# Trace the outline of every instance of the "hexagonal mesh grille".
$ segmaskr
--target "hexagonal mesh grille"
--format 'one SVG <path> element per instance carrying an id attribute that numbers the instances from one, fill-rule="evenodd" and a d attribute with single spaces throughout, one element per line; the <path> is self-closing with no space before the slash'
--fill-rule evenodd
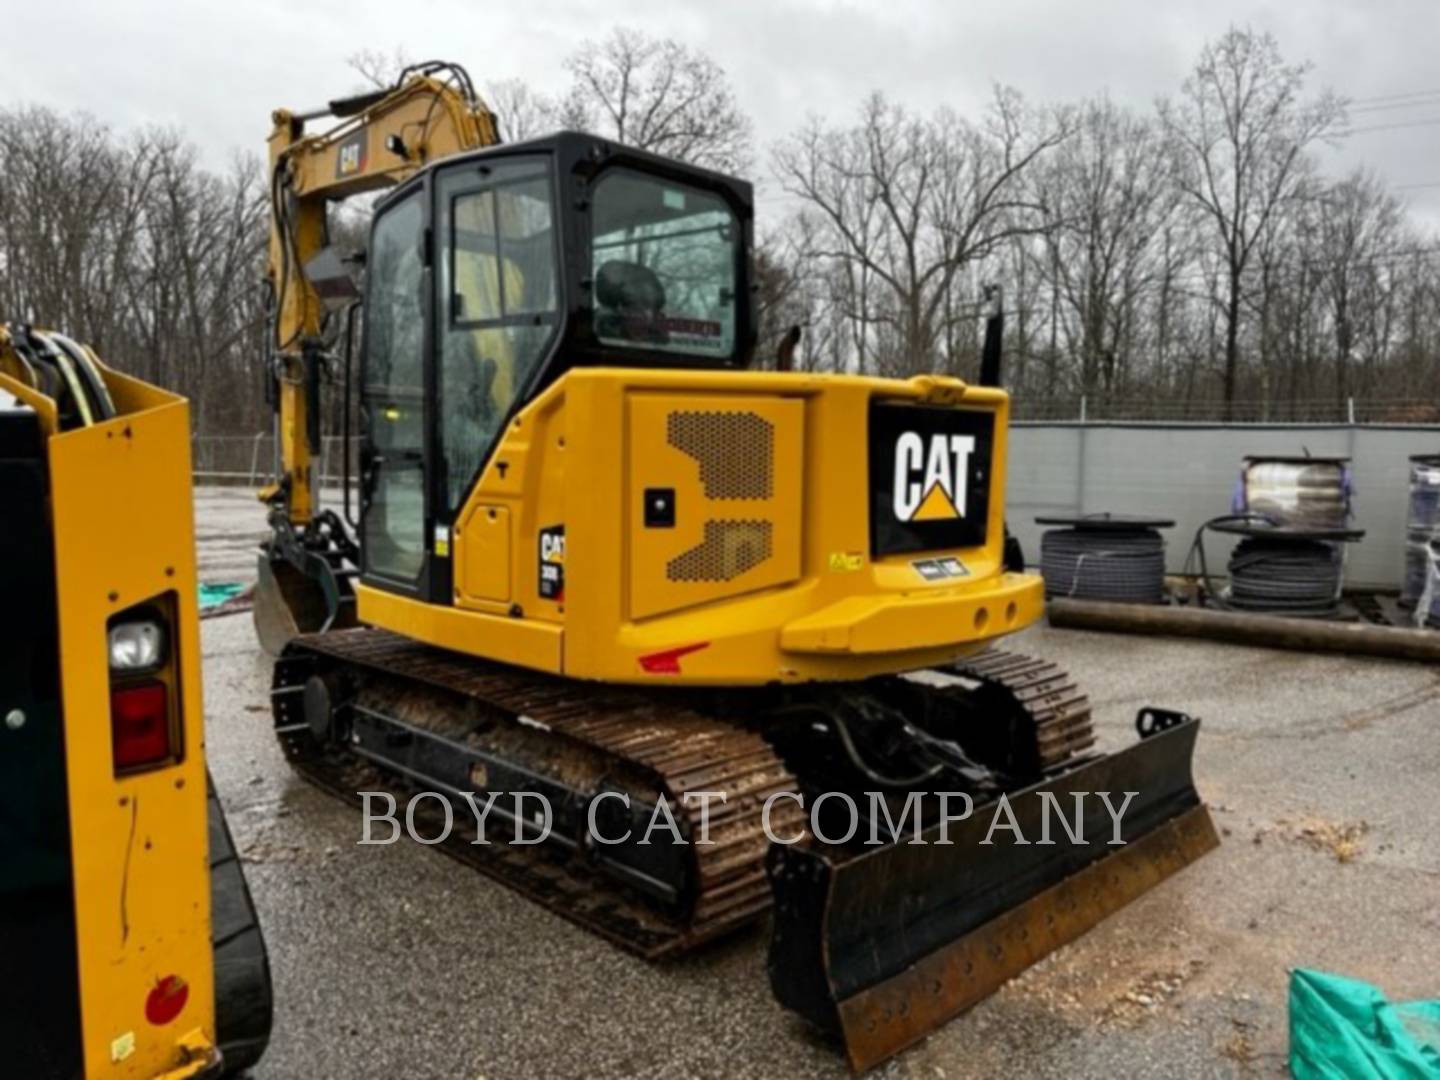
<path id="1" fill-rule="evenodd" d="M 697 461 L 706 497 L 718 499 L 769 499 L 773 493 L 774 432 L 771 422 L 752 412 L 726 411 L 679 411 L 668 414 L 667 435 L 669 444 Z"/>
<path id="2" fill-rule="evenodd" d="M 710 520 L 705 523 L 705 535 L 702 543 L 670 560 L 667 565 L 667 576 L 670 581 L 717 582 L 729 581 L 767 560 L 772 554 L 772 522 L 760 520 Z"/>

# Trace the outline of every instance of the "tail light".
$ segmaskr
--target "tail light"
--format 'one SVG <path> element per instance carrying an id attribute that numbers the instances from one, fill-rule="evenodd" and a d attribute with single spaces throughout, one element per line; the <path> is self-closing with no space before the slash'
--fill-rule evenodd
<path id="1" fill-rule="evenodd" d="M 129 771 L 163 762 L 172 757 L 170 713 L 167 689 L 163 683 L 149 682 L 111 689 L 112 740 L 115 771 L 120 772 Z"/>
<path id="2" fill-rule="evenodd" d="M 113 765 L 117 775 L 146 771 L 178 762 L 182 756 L 177 667 L 174 642 L 176 604 L 174 592 L 111 617 L 106 631 L 110 676 L 110 705 Z"/>

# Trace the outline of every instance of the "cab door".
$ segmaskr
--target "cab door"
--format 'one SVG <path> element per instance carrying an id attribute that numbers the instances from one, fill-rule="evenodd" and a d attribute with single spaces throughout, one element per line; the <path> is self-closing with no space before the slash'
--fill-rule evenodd
<path id="1" fill-rule="evenodd" d="M 420 594 L 428 577 L 427 421 L 426 320 L 428 270 L 425 264 L 425 188 L 418 186 L 406 196 L 382 210 L 373 227 L 367 270 L 364 361 L 360 399 L 363 420 L 361 525 L 364 581 L 391 591 Z"/>

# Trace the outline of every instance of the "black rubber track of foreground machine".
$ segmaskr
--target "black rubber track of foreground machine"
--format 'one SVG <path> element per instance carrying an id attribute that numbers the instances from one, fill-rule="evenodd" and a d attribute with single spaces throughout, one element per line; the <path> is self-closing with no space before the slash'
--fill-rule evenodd
<path id="1" fill-rule="evenodd" d="M 252 898 L 218 797 L 207 773 L 211 901 L 217 1036 L 226 1076 L 236 1076 L 258 1063 L 268 1044 L 272 1025 L 272 990 L 268 955 Z"/>

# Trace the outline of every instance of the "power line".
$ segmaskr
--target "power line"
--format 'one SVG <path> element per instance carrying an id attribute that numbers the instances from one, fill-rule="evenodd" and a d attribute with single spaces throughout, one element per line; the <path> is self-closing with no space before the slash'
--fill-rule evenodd
<path id="1" fill-rule="evenodd" d="M 1440 94 L 1432 97 L 1420 98 L 1409 101 L 1377 104 L 1352 108 L 1347 111 L 1351 113 L 1367 113 L 1426 107 L 1440 103 Z"/>
<path id="2" fill-rule="evenodd" d="M 1332 133 L 1329 137 L 1336 138 L 1347 138 L 1354 135 L 1364 133 L 1440 125 L 1440 117 L 1433 117 L 1420 120 L 1356 127 Z"/>
<path id="3" fill-rule="evenodd" d="M 1375 103 L 1388 102 L 1440 95 L 1440 88 L 1427 90 L 1413 91 L 1402 93 L 1355 98 L 1351 99 L 1353 104 L 1364 105 Z"/>

